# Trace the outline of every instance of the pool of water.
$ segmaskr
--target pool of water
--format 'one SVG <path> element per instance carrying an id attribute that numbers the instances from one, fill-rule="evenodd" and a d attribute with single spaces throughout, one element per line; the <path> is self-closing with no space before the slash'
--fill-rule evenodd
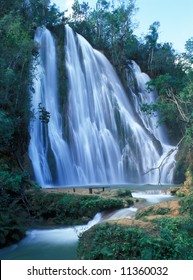
<path id="1" fill-rule="evenodd" d="M 78 242 L 78 236 L 74 228 L 70 227 L 69 228 L 47 229 L 40 230 L 38 229 L 34 229 L 27 231 L 26 236 L 22 241 L 17 244 L 4 249 L 0 251 L 0 259 L 15 260 L 55 260 L 72 260 L 76 259 L 76 250 Z"/>

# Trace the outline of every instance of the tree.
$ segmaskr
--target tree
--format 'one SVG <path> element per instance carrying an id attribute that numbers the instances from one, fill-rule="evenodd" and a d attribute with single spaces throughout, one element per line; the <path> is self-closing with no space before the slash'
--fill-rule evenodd
<path id="1" fill-rule="evenodd" d="M 160 27 L 160 23 L 156 21 L 151 26 L 150 24 L 149 30 L 149 34 L 145 36 L 146 42 L 146 44 L 149 52 L 148 63 L 148 67 L 150 70 L 151 73 L 152 69 L 152 64 L 154 56 L 155 49 L 157 48 L 157 41 L 159 36 L 158 29 Z"/>
<path id="2" fill-rule="evenodd" d="M 116 8 L 110 5 L 110 2 L 102 0 L 97 1 L 96 9 L 90 9 L 86 3 L 79 4 L 78 0 L 75 0 L 73 7 L 73 13 L 72 17 L 69 21 L 69 23 L 73 28 L 77 32 L 84 36 L 94 47 L 100 50 L 103 50 L 112 63 L 117 67 L 125 65 L 127 60 L 132 57 L 132 52 L 135 52 L 135 47 L 137 42 L 136 38 L 133 34 L 133 28 L 132 17 L 136 11 L 135 4 L 135 0 L 129 0 L 126 6 L 122 4 Z"/>
<path id="3" fill-rule="evenodd" d="M 187 169 L 193 178 L 193 156 L 192 158 L 193 150 L 193 115 L 192 111 L 193 97 L 193 69 L 192 65 L 193 49 L 193 40 L 189 39 L 186 43 L 185 48 L 186 48 L 186 52 L 180 55 L 174 56 L 174 61 L 170 60 L 169 66 L 165 68 L 163 74 L 159 75 L 149 82 L 148 86 L 157 90 L 159 94 L 156 104 L 143 106 L 143 110 L 147 112 L 160 111 L 163 121 L 167 124 L 173 140 L 175 144 L 179 141 L 179 151 L 177 157 L 177 172 L 187 173 Z M 159 52 L 163 52 L 163 48 L 159 48 Z M 158 51 L 156 49 L 155 56 L 156 57 Z M 180 167 L 181 171 L 178 170 Z"/>
<path id="4" fill-rule="evenodd" d="M 26 230 L 24 226 L 29 217 L 29 212 L 28 205 L 25 194 L 25 191 L 28 187 L 33 185 L 30 181 L 27 173 L 24 168 L 27 157 L 29 142 L 29 134 L 28 129 L 31 116 L 30 107 L 30 96 L 29 91 L 32 87 L 32 61 L 33 55 L 37 55 L 37 46 L 34 42 L 34 32 L 37 26 L 54 24 L 61 22 L 61 14 L 56 10 L 55 6 L 48 6 L 49 1 L 45 0 L 0 0 L 0 74 L 0 170 L 0 247 L 19 241 L 23 237 Z M 49 115 L 45 108 L 40 107 L 40 116 L 44 122 L 49 120 Z"/>
<path id="5" fill-rule="evenodd" d="M 192 37 L 186 41 L 185 45 L 185 49 L 186 51 L 184 55 L 186 59 L 189 59 L 187 60 L 191 63 L 193 63 L 193 37 Z"/>

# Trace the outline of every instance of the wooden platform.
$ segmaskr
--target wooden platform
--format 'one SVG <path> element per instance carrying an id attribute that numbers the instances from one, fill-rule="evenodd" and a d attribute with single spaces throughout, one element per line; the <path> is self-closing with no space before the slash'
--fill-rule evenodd
<path id="1" fill-rule="evenodd" d="M 105 191 L 105 189 L 110 188 L 111 188 L 110 184 L 109 186 L 93 185 L 94 186 L 66 186 L 59 188 L 55 187 L 57 188 L 44 188 L 41 190 L 46 190 L 52 192 L 52 191 L 57 192 L 61 192 L 65 190 L 73 190 L 74 194 L 75 193 L 77 189 L 78 190 L 82 189 L 87 190 L 88 188 L 89 194 L 92 194 L 93 193 L 93 189 L 102 189 L 100 190 Z"/>

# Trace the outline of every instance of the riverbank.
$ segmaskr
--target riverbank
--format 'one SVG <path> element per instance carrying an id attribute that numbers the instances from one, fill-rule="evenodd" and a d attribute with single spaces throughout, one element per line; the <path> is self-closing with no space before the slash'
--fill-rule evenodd
<path id="1" fill-rule="evenodd" d="M 65 259 L 77 259 L 76 249 L 79 241 L 78 235 L 80 235 L 94 225 L 106 220 L 110 221 L 115 219 L 115 217 L 122 221 L 124 216 L 128 218 L 124 220 L 132 219 L 135 215 L 137 209 L 136 206 L 141 207 L 146 203 L 154 203 L 150 197 L 154 197 L 156 200 L 170 199 L 171 196 L 167 194 L 167 190 L 157 191 L 147 190 L 148 197 L 144 198 L 132 198 L 130 190 L 127 188 L 107 189 L 103 192 L 102 189 L 95 190 L 99 194 L 89 194 L 88 189 L 79 190 L 79 194 L 74 194 L 73 190 L 61 189 L 46 190 L 46 189 L 33 190 L 27 192 L 26 197 L 29 203 L 28 207 L 31 217 L 27 220 L 31 224 L 27 229 L 25 238 L 20 242 L 10 247 L 6 247 L 3 251 L 0 249 L 0 256 L 4 259 L 18 259 L 22 258 L 27 259 Z M 91 218 L 79 216 L 78 219 L 74 217 L 75 213 L 83 211 L 82 207 L 76 207 L 77 201 L 81 202 L 82 206 L 85 205 L 84 211 L 94 209 L 95 212 Z M 74 210 L 73 215 L 68 212 L 68 218 L 63 216 L 63 211 L 56 213 L 58 203 L 69 212 L 70 204 Z M 113 205 L 121 200 L 123 205 L 117 209 L 115 208 L 108 209 L 110 200 Z M 106 207 L 106 210 L 102 211 L 96 215 L 94 214 L 99 211 L 99 207 L 102 202 L 102 207 Z M 129 207 L 132 202 L 135 206 Z M 69 221 L 69 225 L 65 224 Z M 58 249 L 60 253 L 57 253 Z"/>
<path id="2" fill-rule="evenodd" d="M 182 196 L 182 189 L 175 187 L 176 188 L 165 190 L 150 190 L 142 192 L 132 192 L 133 197 L 131 197 L 131 193 L 129 189 L 125 188 L 101 190 L 101 189 L 94 190 L 95 193 L 90 194 L 87 189 L 80 189 L 75 194 L 73 189 L 41 189 L 26 192 L 26 197 L 29 203 L 28 208 L 30 215 L 28 222 L 28 229 L 26 233 L 26 237 L 20 244 L 18 249 L 12 253 L 8 254 L 8 257 L 19 257 L 19 250 L 25 254 L 25 258 L 32 257 L 31 253 L 34 252 L 33 257 L 36 255 L 34 251 L 39 249 L 38 245 L 40 241 L 44 248 L 45 242 L 51 251 L 55 252 L 57 246 L 62 246 L 64 251 L 64 247 L 68 246 L 69 242 L 72 243 L 73 253 L 74 258 L 91 258 L 80 251 L 80 247 L 87 248 L 92 248 L 87 237 L 85 241 L 89 243 L 88 247 L 82 240 L 82 237 L 86 236 L 93 230 L 99 226 L 99 233 L 100 231 L 101 221 L 107 222 L 109 226 L 133 229 L 135 231 L 139 229 L 145 230 L 149 229 L 148 234 L 155 231 L 155 224 L 152 231 L 152 222 L 153 218 L 149 220 L 145 219 L 147 212 L 151 218 L 153 212 L 159 213 L 163 218 L 169 215 L 169 208 L 172 209 L 170 214 L 178 216 L 179 212 L 176 207 L 176 201 L 181 199 L 176 196 L 171 197 L 170 193 L 174 194 L 177 192 L 178 196 Z M 97 212 L 102 212 L 99 220 L 94 218 L 94 224 L 99 224 L 89 230 L 88 221 L 91 221 Z M 154 202 L 158 201 L 171 199 L 171 201 L 163 202 L 160 209 L 160 204 Z M 73 240 L 68 241 L 69 232 L 74 236 Z M 78 242 L 78 256 L 76 255 L 74 245 L 77 249 Z M 46 256 L 42 251 L 41 257 Z M 82 236 L 79 243 L 78 236 Z M 136 217 L 139 213 L 142 217 Z M 78 226 L 83 229 L 78 230 Z M 156 228 L 157 237 L 159 235 Z M 103 240 L 100 240 L 101 244 L 103 244 Z M 56 246 L 56 242 L 61 244 Z M 104 231 L 101 236 L 106 233 Z M 120 244 L 123 242 L 120 239 Z M 59 255 L 62 259 L 62 254 Z M 50 254 L 47 258 L 51 257 Z M 148 204 L 149 206 L 144 206 Z M 152 210 L 147 210 L 149 208 Z M 68 258 L 66 254 L 64 255 Z"/>
<path id="3" fill-rule="evenodd" d="M 74 194 L 73 189 L 47 189 L 33 188 L 25 191 L 19 199 L 19 204 L 16 208 L 11 204 L 2 214 L 1 212 L 2 220 L 0 231 L 0 249 L 18 242 L 25 237 L 26 231 L 30 228 L 37 228 L 55 226 L 63 226 L 85 224 L 94 217 L 97 212 L 106 211 L 110 211 L 114 209 L 118 209 L 131 206 L 133 203 L 130 192 L 122 199 L 118 196 L 114 196 L 106 191 L 100 196 L 100 190 L 98 190 L 99 193 L 88 194 L 88 190 L 80 190 L 75 193 Z"/>
<path id="4" fill-rule="evenodd" d="M 171 192 L 176 195 L 173 200 L 144 207 L 138 210 L 133 220 L 124 219 L 120 219 L 112 221 L 106 221 L 95 226 L 83 233 L 79 240 L 78 253 L 78 258 L 81 259 L 91 260 L 96 259 L 112 259 L 117 260 L 138 259 L 136 260 L 145 259 L 168 259 L 193 259 L 193 207 L 193 191 L 189 188 L 185 187 L 171 188 Z"/>

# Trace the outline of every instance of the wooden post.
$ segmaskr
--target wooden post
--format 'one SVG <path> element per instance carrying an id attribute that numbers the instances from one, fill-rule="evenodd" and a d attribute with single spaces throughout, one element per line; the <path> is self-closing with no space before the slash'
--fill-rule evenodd
<path id="1" fill-rule="evenodd" d="M 89 194 L 92 194 L 92 188 L 89 188 Z"/>
<path id="2" fill-rule="evenodd" d="M 73 188 L 73 192 L 75 193 L 75 188 Z"/>

